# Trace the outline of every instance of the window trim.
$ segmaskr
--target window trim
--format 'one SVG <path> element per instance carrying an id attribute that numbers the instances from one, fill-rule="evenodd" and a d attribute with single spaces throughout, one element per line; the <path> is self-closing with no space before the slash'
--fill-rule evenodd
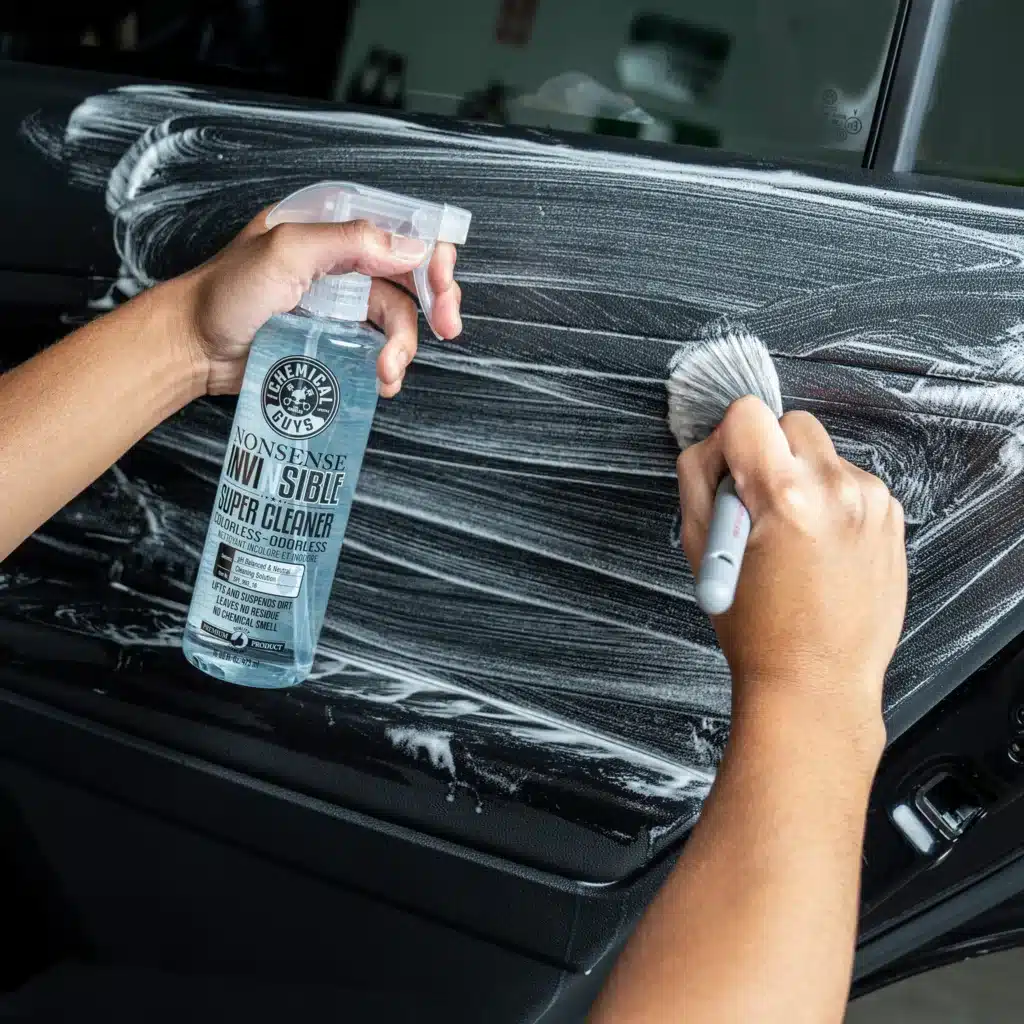
<path id="1" fill-rule="evenodd" d="M 876 103 L 871 130 L 864 154 L 863 167 L 884 172 L 908 172 L 913 170 L 925 118 L 931 102 L 936 72 L 942 57 L 956 0 L 901 0 L 890 44 L 889 55 Z"/>

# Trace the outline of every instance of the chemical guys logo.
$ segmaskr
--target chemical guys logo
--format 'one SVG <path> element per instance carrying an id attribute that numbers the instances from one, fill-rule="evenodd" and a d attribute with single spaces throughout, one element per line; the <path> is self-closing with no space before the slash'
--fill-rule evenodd
<path id="1" fill-rule="evenodd" d="M 264 380 L 261 399 L 263 415 L 272 428 L 279 434 L 287 438 L 298 440 L 309 438 L 321 433 L 334 421 L 339 405 L 339 387 L 337 379 L 328 367 L 315 359 L 299 356 L 282 359 L 271 366 Z"/>

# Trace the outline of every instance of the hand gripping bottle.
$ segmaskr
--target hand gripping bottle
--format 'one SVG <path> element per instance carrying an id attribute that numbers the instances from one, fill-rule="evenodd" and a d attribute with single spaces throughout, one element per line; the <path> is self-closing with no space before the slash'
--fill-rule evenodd
<path id="1" fill-rule="evenodd" d="M 249 355 L 185 629 L 183 651 L 192 665 L 217 678 L 248 686 L 274 688 L 298 685 L 310 674 L 377 401 L 376 362 L 385 336 L 365 324 L 371 279 L 358 273 L 324 276 L 313 283 L 292 312 L 273 317 L 257 332 Z M 433 330 L 433 298 L 428 281 L 428 263 L 437 241 L 465 243 L 471 218 L 470 212 L 350 183 L 323 182 L 295 192 L 271 210 L 266 224 L 369 221 L 385 230 L 425 241 L 428 253 L 413 275 L 420 306 Z"/>

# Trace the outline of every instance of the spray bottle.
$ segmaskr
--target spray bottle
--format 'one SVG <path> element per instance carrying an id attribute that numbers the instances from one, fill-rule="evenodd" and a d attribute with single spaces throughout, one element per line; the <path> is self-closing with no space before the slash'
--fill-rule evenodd
<path id="1" fill-rule="evenodd" d="M 273 317 L 256 334 L 249 355 L 186 624 L 182 650 L 193 665 L 212 676 L 243 685 L 276 689 L 296 685 L 310 674 L 378 397 L 376 360 L 386 338 L 365 323 L 371 279 L 358 273 L 324 276 L 312 284 L 294 311 Z M 428 253 L 413 275 L 421 308 L 433 330 L 433 298 L 426 274 L 436 241 L 465 243 L 471 218 L 470 212 L 350 183 L 324 182 L 299 190 L 281 202 L 268 214 L 267 225 L 367 220 L 387 231 L 424 240 Z"/>

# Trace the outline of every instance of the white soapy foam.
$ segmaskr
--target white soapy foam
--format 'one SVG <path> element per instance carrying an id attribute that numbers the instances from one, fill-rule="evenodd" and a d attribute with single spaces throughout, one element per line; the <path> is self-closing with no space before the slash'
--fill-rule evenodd
<path id="1" fill-rule="evenodd" d="M 421 752 L 433 767 L 446 771 L 454 778 L 456 773 L 454 757 L 451 748 L 452 733 L 406 727 L 386 729 L 386 735 L 396 748 L 412 756 L 414 760 L 419 759 Z"/>
<path id="2" fill-rule="evenodd" d="M 729 716 L 728 670 L 692 600 L 692 582 L 677 549 L 674 445 L 661 425 L 666 355 L 715 316 L 755 315 L 780 369 L 787 406 L 806 406 L 826 417 L 842 452 L 883 475 L 907 508 L 913 567 L 908 627 L 890 677 L 889 708 L 917 694 L 972 643 L 1019 608 L 1021 479 L 1024 364 L 1024 210 L 961 201 L 952 195 L 890 190 L 769 168 L 723 167 L 580 149 L 539 133 L 523 138 L 428 126 L 384 116 L 227 101 L 182 87 L 132 86 L 88 98 L 55 136 L 38 117 L 25 122 L 24 136 L 85 186 L 104 189 L 123 266 L 121 295 L 168 274 L 173 253 L 193 258 L 213 236 L 291 188 L 322 177 L 364 178 L 401 191 L 421 191 L 424 179 L 446 182 L 446 199 L 474 209 L 473 242 L 460 257 L 460 280 L 478 288 L 488 313 L 467 315 L 466 342 L 451 350 L 425 342 L 402 401 L 381 406 L 364 471 L 311 691 L 339 710 L 380 721 L 394 746 L 455 778 L 452 740 L 544 752 L 552 779 L 573 771 L 646 803 L 676 806 L 690 819 L 710 785 L 721 743 L 706 724 Z M 223 455 L 226 414 L 202 402 L 146 439 L 147 450 L 210 483 Z M 170 509 L 125 478 L 123 504 L 138 510 L 148 566 L 169 546 L 192 552 L 206 529 L 203 513 Z M 42 542 L 84 559 L 95 545 L 44 532 Z M 158 618 L 124 638 L 127 644 L 166 635 Z M 102 631 L 96 617 L 82 613 L 74 628 Z"/>

